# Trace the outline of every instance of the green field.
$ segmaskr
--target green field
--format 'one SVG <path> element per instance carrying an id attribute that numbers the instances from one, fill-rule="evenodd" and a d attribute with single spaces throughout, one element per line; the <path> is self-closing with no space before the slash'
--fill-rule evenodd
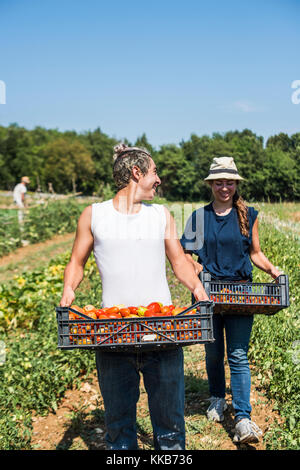
<path id="1" fill-rule="evenodd" d="M 50 239 L 55 235 L 73 232 L 76 228 L 78 218 L 80 213 L 88 203 L 75 200 L 76 199 L 69 199 L 67 200 L 47 201 L 43 204 L 29 206 L 28 210 L 24 211 L 24 222 L 21 226 L 18 222 L 18 217 L 17 210 L 9 208 L 4 208 L 0 209 L 0 256 L 3 256 L 14 251 L 23 245 L 24 241 L 28 244 L 32 244 Z"/>
<path id="2" fill-rule="evenodd" d="M 2 346 L 2 362 L 0 366 L 0 449 L 31 449 L 33 440 L 33 416 L 42 416 L 58 409 L 66 391 L 87 380 L 95 370 L 94 355 L 87 351 L 63 352 L 57 349 L 57 333 L 55 313 L 62 292 L 64 268 L 70 255 L 70 250 L 58 256 L 49 256 L 50 260 L 36 268 L 33 263 L 30 271 L 18 272 L 12 280 L 0 285 L 0 339 Z M 299 266 L 300 252 L 297 216 L 299 205 L 289 204 L 287 211 L 282 205 L 255 204 L 260 210 L 260 237 L 262 249 L 271 261 L 289 275 L 291 306 L 271 317 L 257 315 L 255 319 L 249 354 L 253 378 L 265 400 L 269 401 L 281 420 L 273 420 L 264 436 L 264 446 L 268 449 L 298 449 L 300 444 L 299 421 L 300 402 L 299 379 L 300 369 L 299 346 L 299 303 L 300 297 Z M 187 435 L 188 449 L 218 449 L 224 430 L 213 425 L 206 420 L 204 399 L 209 395 L 203 367 L 203 350 L 185 348 L 187 418 Z M 101 298 L 101 284 L 92 255 L 85 268 L 85 279 L 77 292 L 76 304 L 83 305 L 90 303 L 98 305 Z M 173 301 L 176 305 L 187 305 L 190 301 L 190 294 L 176 279 L 167 262 L 167 274 Z M 138 416 L 139 434 L 144 440 L 144 448 L 151 448 L 151 429 L 149 416 L 146 411 Z M 175 214 L 179 232 L 182 221 L 181 209 L 184 203 L 173 203 L 168 206 Z M 254 279 L 260 281 L 269 280 L 268 276 L 254 268 Z M 83 208 L 74 206 L 71 213 L 75 224 L 78 212 Z M 82 425 L 82 412 L 76 411 L 77 426 Z M 97 417 L 103 425 L 103 414 L 100 407 Z M 51 228 L 43 237 L 50 237 L 53 233 Z M 64 207 L 61 211 L 62 220 L 66 216 Z M 287 222 L 284 226 L 273 221 Z"/>

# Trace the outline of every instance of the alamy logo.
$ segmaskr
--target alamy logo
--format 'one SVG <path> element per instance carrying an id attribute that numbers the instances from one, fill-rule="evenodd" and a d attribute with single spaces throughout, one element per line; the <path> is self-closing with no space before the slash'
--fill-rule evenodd
<path id="1" fill-rule="evenodd" d="M 4 341 L 0 341 L 0 365 L 3 365 L 5 363 L 6 357 L 6 346 Z"/>
<path id="2" fill-rule="evenodd" d="M 292 94 L 291 99 L 293 104 L 300 104 L 300 80 L 294 80 L 292 83 L 291 88 L 296 89 Z"/>
<path id="3" fill-rule="evenodd" d="M 0 80 L 0 104 L 6 104 L 6 85 L 4 81 Z"/>

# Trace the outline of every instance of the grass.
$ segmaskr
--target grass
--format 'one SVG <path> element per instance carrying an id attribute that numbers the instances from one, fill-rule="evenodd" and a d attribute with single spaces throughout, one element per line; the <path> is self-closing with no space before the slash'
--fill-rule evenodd
<path id="1" fill-rule="evenodd" d="M 294 202 L 285 202 L 281 203 L 272 203 L 274 204 L 266 203 L 255 203 L 254 206 L 261 210 L 266 214 L 269 214 L 275 216 L 283 221 L 300 222 L 300 203 Z"/>

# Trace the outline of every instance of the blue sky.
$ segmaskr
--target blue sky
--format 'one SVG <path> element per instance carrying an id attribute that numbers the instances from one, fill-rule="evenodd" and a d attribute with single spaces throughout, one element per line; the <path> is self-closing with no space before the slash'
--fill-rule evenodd
<path id="1" fill-rule="evenodd" d="M 85 0 L 0 0 L 0 78 L 6 85 L 6 104 L 0 104 L 0 124 L 5 126 L 13 122 L 31 129 L 38 125 L 48 128 L 83 131 L 100 127 L 106 134 L 121 139 L 126 137 L 132 142 L 144 132 L 154 147 L 170 143 L 178 144 L 194 133 L 199 135 L 248 128 L 265 138 L 279 132 L 293 133 L 300 132 L 300 106 L 292 103 L 292 82 L 300 79 L 300 0 L 185 0 L 117 1 Z"/>

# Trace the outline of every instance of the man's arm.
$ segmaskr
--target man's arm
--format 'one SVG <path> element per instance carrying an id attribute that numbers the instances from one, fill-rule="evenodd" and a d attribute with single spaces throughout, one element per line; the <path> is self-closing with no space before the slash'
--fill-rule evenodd
<path id="1" fill-rule="evenodd" d="M 165 237 L 165 244 L 166 254 L 172 266 L 173 271 L 178 280 L 184 285 L 193 293 L 196 300 L 209 300 L 204 288 L 197 275 L 196 275 L 194 266 L 187 258 L 184 252 L 177 235 L 177 231 L 175 221 L 169 211 L 165 208 L 167 223 Z"/>
<path id="2" fill-rule="evenodd" d="M 193 259 L 193 253 L 189 251 L 185 250 L 184 251 L 185 255 L 188 261 L 191 262 L 196 273 L 198 276 L 203 270 L 203 266 L 199 263 Z"/>
<path id="3" fill-rule="evenodd" d="M 66 267 L 64 274 L 64 288 L 62 297 L 60 302 L 60 306 L 70 306 L 73 302 L 75 298 L 75 290 L 79 285 L 83 278 L 84 267 L 92 250 L 94 241 L 91 229 L 91 220 L 92 206 L 87 206 L 79 217 L 75 239 L 70 260 Z"/>

